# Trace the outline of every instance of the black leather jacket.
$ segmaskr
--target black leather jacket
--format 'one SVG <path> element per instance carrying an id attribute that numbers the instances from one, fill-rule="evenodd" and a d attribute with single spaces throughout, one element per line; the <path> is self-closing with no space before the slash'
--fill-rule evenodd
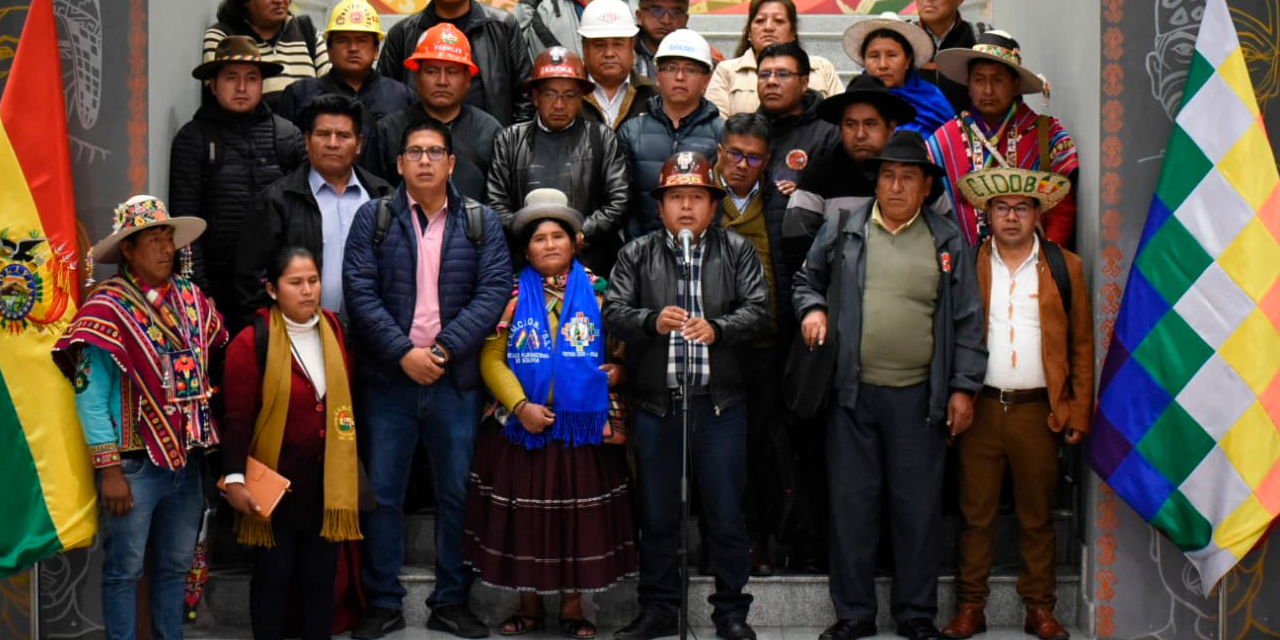
<path id="1" fill-rule="evenodd" d="M 531 98 L 524 85 L 530 76 L 532 64 L 524 38 L 514 17 L 507 12 L 473 0 L 470 11 L 460 27 L 469 40 L 473 60 L 480 69 L 478 84 L 473 81 L 472 90 L 482 87 L 485 109 L 504 126 L 531 119 L 535 113 Z M 413 52 L 421 36 L 431 27 L 443 21 L 436 15 L 434 6 L 429 5 L 421 11 L 396 23 L 388 32 L 383 44 L 377 69 L 383 75 L 402 82 L 414 89 L 414 75 L 403 66 L 404 60 Z"/>
<path id="2" fill-rule="evenodd" d="M 515 212 L 523 206 L 524 199 L 530 190 L 528 175 L 534 166 L 560 165 L 561 158 L 543 158 L 534 143 L 540 139 L 563 136 L 568 138 L 569 157 L 563 161 L 573 168 L 566 191 L 570 205 L 585 216 L 582 231 L 589 248 L 582 257 L 584 264 L 606 277 L 608 270 L 602 271 L 603 265 L 612 265 L 618 248 L 618 233 L 624 224 L 630 196 L 630 173 L 628 164 L 614 132 L 606 125 L 579 118 L 564 129 L 556 132 L 541 131 L 535 122 L 515 124 L 499 133 L 493 144 L 493 155 L 487 179 L 487 201 L 499 216 L 509 233 Z M 608 255 L 595 255 L 597 246 Z"/>
<path id="3" fill-rule="evenodd" d="M 675 248 L 667 243 L 667 231 L 663 229 L 647 234 L 626 245 L 620 253 L 605 294 L 602 316 L 605 329 L 627 342 L 626 359 L 629 383 L 635 401 L 645 410 L 666 416 L 671 405 L 667 381 L 669 336 L 657 333 L 656 324 L 660 309 L 676 304 L 678 280 L 681 275 Z M 769 294 L 762 267 L 754 246 L 748 239 L 713 225 L 705 233 L 701 276 L 703 313 L 715 330 L 716 338 L 709 348 L 711 371 L 710 393 L 716 409 L 724 410 L 743 400 L 744 350 L 768 322 Z"/>

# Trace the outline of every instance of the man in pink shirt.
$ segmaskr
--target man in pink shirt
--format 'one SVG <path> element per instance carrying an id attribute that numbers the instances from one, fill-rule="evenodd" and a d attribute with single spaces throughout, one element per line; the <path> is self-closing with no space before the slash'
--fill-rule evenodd
<path id="1" fill-rule="evenodd" d="M 376 638 L 405 626 L 401 603 L 406 591 L 397 579 L 403 563 L 403 504 L 413 452 L 420 438 L 429 454 L 436 499 L 436 586 L 426 604 L 433 610 L 426 627 L 468 638 L 486 637 L 489 631 L 467 605 L 472 573 L 462 563 L 462 532 L 466 487 L 481 410 L 482 387 L 477 356 L 486 336 L 492 333 L 510 294 L 512 279 L 510 260 L 501 225 L 493 211 L 461 196 L 450 180 L 456 162 L 448 126 L 428 117 L 407 127 L 400 140 L 397 166 L 404 182 L 388 200 L 372 200 L 357 211 L 344 252 L 343 287 L 351 323 L 350 340 L 357 355 L 354 380 L 357 418 L 368 439 L 361 451 L 378 502 L 365 524 L 366 559 L 362 576 L 370 611 L 352 631 L 352 638 Z"/>

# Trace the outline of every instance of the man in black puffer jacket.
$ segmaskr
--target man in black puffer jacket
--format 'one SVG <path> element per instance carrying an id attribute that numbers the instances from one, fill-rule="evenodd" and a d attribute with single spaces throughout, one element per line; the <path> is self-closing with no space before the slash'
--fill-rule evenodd
<path id="1" fill-rule="evenodd" d="M 710 48 L 703 37 L 690 29 L 678 29 L 667 36 L 662 42 L 655 57 L 658 65 L 658 95 L 649 99 L 646 113 L 625 122 L 617 133 L 627 156 L 633 181 L 632 201 L 632 217 L 627 226 L 627 238 L 633 239 L 662 227 L 656 200 L 649 194 L 657 185 L 662 166 L 674 152 L 692 151 L 709 158 L 716 156 L 724 125 L 717 107 L 704 98 L 712 67 Z"/>
<path id="2" fill-rule="evenodd" d="M 514 17 L 506 12 L 472 0 L 433 0 L 420 12 L 397 23 L 389 30 L 378 63 L 379 73 L 415 88 L 414 75 L 406 72 L 403 63 L 415 49 L 422 35 L 430 28 L 442 22 L 452 23 L 467 36 L 471 47 L 471 54 L 480 72 L 473 75 L 466 103 L 490 114 L 503 126 L 532 119 L 534 110 L 524 86 L 531 73 L 531 60 L 527 54 L 527 46 Z"/>
<path id="3" fill-rule="evenodd" d="M 758 93 L 761 105 L 758 111 L 768 119 L 772 131 L 770 160 L 765 176 L 786 196 L 793 192 L 800 172 L 808 165 L 811 158 L 821 157 L 839 144 L 839 131 L 836 125 L 819 118 L 818 106 L 823 100 L 822 94 L 809 88 L 810 61 L 808 54 L 794 41 L 769 45 L 762 50 L 758 58 Z M 778 213 L 785 211 L 784 201 Z"/>
<path id="4" fill-rule="evenodd" d="M 488 202 L 503 221 L 504 227 L 510 234 L 515 212 L 524 206 L 525 197 L 530 191 L 540 188 L 556 188 L 568 196 L 570 206 L 584 215 L 579 256 L 586 267 L 607 278 L 622 244 L 620 233 L 629 200 L 630 176 L 625 157 L 612 130 L 604 124 L 584 119 L 581 115 L 584 97 L 594 89 L 580 57 L 563 47 L 552 47 L 539 54 L 530 88 L 538 110 L 536 122 L 520 123 L 504 129 L 495 139 L 487 186 Z M 523 250 L 513 251 L 513 263 L 523 265 Z"/>
<path id="5" fill-rule="evenodd" d="M 263 78 L 281 73 L 281 65 L 262 61 L 252 39 L 242 36 L 228 36 L 219 43 L 213 59 L 194 68 L 193 77 L 206 81 L 216 100 L 199 108 L 193 119 L 180 129 L 171 143 L 169 201 L 172 216 L 197 216 L 207 221 L 208 229 L 192 247 L 192 280 L 214 299 L 233 334 L 244 326 L 234 281 L 237 245 L 253 201 L 264 188 L 305 161 L 305 144 L 299 129 L 287 120 L 275 115 L 261 102 Z"/>

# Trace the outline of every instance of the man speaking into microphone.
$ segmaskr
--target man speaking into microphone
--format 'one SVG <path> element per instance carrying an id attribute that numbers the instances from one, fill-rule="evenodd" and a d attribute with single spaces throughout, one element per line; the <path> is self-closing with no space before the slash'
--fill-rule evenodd
<path id="1" fill-rule="evenodd" d="M 609 279 L 603 310 L 604 328 L 627 342 L 626 358 L 633 403 L 637 407 L 634 443 L 640 511 L 640 616 L 614 635 L 620 640 L 643 640 L 676 634 L 681 592 L 678 554 L 680 511 L 683 389 L 688 389 L 691 469 L 701 493 L 704 519 L 716 589 L 709 599 L 717 635 L 728 640 L 755 640 L 756 634 L 746 622 L 752 597 L 743 591 L 750 573 L 749 540 L 741 506 L 746 480 L 746 418 L 742 374 L 748 367 L 740 359 L 756 333 L 766 325 L 769 295 L 761 263 L 751 242 L 710 222 L 724 191 L 713 178 L 711 162 L 696 152 L 679 152 L 666 161 L 651 195 L 657 200 L 663 227 L 624 246 Z"/>

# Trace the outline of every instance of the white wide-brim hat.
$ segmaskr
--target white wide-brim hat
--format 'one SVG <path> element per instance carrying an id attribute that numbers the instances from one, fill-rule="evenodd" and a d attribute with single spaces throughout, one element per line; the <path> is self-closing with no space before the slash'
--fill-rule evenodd
<path id="1" fill-rule="evenodd" d="M 851 59 L 861 67 L 866 67 L 861 53 L 864 42 L 869 34 L 881 30 L 890 30 L 900 35 L 912 46 L 913 66 L 917 69 L 934 58 L 935 46 L 933 39 L 925 30 L 917 25 L 905 21 L 894 12 L 884 12 L 879 17 L 863 19 L 853 24 L 844 32 L 843 39 L 844 49 Z"/>

